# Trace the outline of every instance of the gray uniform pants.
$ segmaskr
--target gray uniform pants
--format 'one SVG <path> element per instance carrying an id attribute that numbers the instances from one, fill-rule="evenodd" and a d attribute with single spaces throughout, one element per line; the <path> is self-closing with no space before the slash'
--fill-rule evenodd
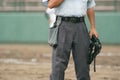
<path id="1" fill-rule="evenodd" d="M 69 60 L 70 55 L 70 51 L 72 50 L 72 54 L 75 66 L 75 69 L 77 80 L 90 80 L 89 71 L 89 66 L 87 62 L 88 61 L 88 57 L 89 41 L 89 36 L 86 26 L 84 22 L 75 23 L 62 21 L 60 25 L 59 26 L 58 41 L 58 45 L 57 47 L 53 47 L 52 62 L 52 72 L 50 76 L 50 80 L 64 80 L 64 73 L 67 67 Z"/>

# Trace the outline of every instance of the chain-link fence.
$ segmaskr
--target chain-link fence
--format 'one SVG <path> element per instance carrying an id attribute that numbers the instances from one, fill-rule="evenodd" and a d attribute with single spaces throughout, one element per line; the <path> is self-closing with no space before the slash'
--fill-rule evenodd
<path id="1" fill-rule="evenodd" d="M 42 6 L 42 4 L 41 0 L 0 0 L 0 12 L 11 12 L 9 11 L 16 12 L 21 12 L 19 11 L 24 12 L 33 12 L 34 11 L 35 12 L 40 11 L 44 11 L 45 9 L 46 8 Z M 96 11 L 101 12 L 120 12 L 120 0 L 95 0 L 97 5 L 95 8 Z"/>

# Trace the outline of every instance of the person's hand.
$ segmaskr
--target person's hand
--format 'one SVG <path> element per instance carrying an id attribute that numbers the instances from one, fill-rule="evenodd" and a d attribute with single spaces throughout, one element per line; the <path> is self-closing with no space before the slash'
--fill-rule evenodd
<path id="1" fill-rule="evenodd" d="M 95 35 L 98 39 L 98 34 L 95 28 L 91 28 L 90 31 L 90 37 L 91 39 L 92 35 Z"/>
<path id="2" fill-rule="evenodd" d="M 61 5 L 64 0 L 48 0 L 48 7 L 51 8 L 49 9 L 54 8 L 60 5 L 60 3 Z"/>

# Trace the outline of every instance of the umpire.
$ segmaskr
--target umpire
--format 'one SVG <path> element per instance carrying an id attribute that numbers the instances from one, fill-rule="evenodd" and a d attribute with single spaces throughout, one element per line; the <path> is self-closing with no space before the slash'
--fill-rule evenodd
<path id="1" fill-rule="evenodd" d="M 52 62 L 52 71 L 50 76 L 50 80 L 64 80 L 64 74 L 68 64 L 70 56 L 70 52 L 72 49 L 72 54 L 75 66 L 75 69 L 77 80 L 90 80 L 89 69 L 88 58 L 88 54 L 90 41 L 90 37 L 93 35 L 96 35 L 94 36 L 98 37 L 98 33 L 97 33 L 95 25 L 94 12 L 95 1 L 93 0 L 49 0 L 48 5 L 49 8 L 55 8 L 55 13 L 57 16 L 56 22 L 58 19 L 61 20 L 60 24 L 58 25 L 59 29 L 58 36 L 58 43 L 57 47 L 53 47 Z M 90 24 L 90 33 L 88 33 L 84 19 L 86 14 L 87 14 Z"/>

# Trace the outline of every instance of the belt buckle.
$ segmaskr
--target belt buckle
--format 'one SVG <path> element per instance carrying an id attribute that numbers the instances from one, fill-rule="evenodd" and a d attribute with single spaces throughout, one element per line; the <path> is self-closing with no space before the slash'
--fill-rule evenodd
<path id="1" fill-rule="evenodd" d="M 77 21 L 78 20 L 74 17 L 73 16 L 70 20 L 71 22 L 76 23 Z"/>
<path id="2" fill-rule="evenodd" d="M 66 21 L 70 20 L 66 17 L 63 19 Z"/>

